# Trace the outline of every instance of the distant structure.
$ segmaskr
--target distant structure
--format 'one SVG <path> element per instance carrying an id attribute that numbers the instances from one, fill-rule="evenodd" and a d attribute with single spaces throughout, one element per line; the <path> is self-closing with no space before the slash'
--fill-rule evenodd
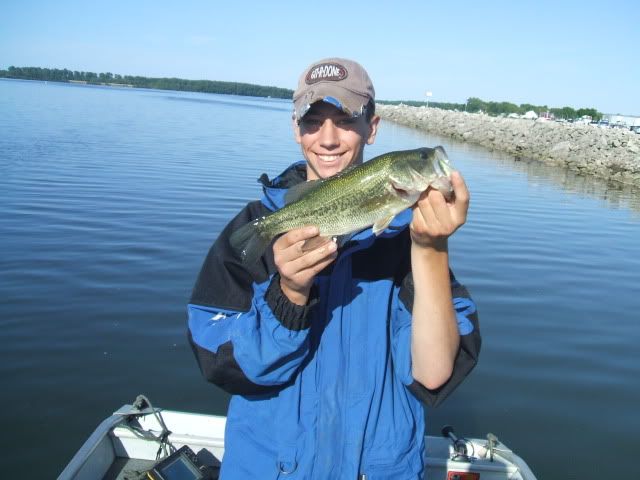
<path id="1" fill-rule="evenodd" d="M 615 114 L 604 114 L 602 119 L 608 121 L 609 125 L 622 125 L 628 127 L 636 126 L 640 126 L 640 116 L 636 116 Z"/>

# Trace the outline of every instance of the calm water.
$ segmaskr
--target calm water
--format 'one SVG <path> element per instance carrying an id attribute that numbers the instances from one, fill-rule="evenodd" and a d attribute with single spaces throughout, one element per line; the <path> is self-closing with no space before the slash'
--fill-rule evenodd
<path id="1" fill-rule="evenodd" d="M 185 306 L 205 252 L 225 223 L 248 200 L 260 195 L 256 178 L 265 171 L 273 175 L 301 156 L 290 132 L 289 102 L 202 94 L 76 86 L 0 80 L 0 373 L 3 386 L 0 406 L 2 478 L 55 478 L 96 425 L 113 411 L 143 392 L 158 406 L 224 415 L 228 397 L 201 378 L 186 339 Z M 473 195 L 469 222 L 451 241 L 453 268 L 478 302 L 485 343 L 479 367 L 443 406 L 430 412 L 428 432 L 436 433 L 444 423 L 453 424 L 460 435 L 481 437 L 492 431 L 525 458 L 540 479 L 627 478 L 640 475 L 636 459 L 640 432 L 640 192 L 586 179 L 561 171 L 384 123 L 375 144 L 367 149 L 366 158 L 391 150 L 443 143 L 456 167 L 463 172 Z"/>

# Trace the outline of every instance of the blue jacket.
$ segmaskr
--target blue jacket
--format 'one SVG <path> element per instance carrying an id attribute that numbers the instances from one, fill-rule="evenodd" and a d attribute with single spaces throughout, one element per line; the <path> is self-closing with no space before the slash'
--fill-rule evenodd
<path id="1" fill-rule="evenodd" d="M 225 451 L 221 473 L 221 479 L 355 479 L 362 473 L 369 480 L 422 478 L 424 467 L 424 402 L 434 406 L 450 393 L 476 364 L 480 346 L 476 308 L 466 290 L 450 275 L 462 344 L 451 379 L 436 391 L 429 391 L 412 378 L 410 345 L 413 286 L 410 268 L 410 239 L 407 226 L 411 219 L 411 210 L 400 213 L 383 233 L 376 238 L 369 228 L 342 242 L 337 260 L 317 276 L 308 306 L 293 305 L 282 292 L 270 247 L 256 265 L 245 265 L 232 253 L 228 239 L 231 232 L 251 220 L 281 207 L 287 188 L 305 179 L 305 162 L 299 162 L 271 181 L 263 174 L 264 197 L 261 202 L 250 202 L 228 225 L 211 248 L 197 280 L 188 309 L 190 342 L 204 377 L 231 393 L 225 436 Z"/>

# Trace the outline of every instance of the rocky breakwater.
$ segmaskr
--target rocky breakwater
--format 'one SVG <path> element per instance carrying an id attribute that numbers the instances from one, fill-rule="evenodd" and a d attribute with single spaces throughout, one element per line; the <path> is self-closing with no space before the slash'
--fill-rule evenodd
<path id="1" fill-rule="evenodd" d="M 483 146 L 490 149 L 506 152 L 515 156 L 535 159 L 545 163 L 563 166 L 575 171 L 640 187 L 640 135 L 625 129 L 609 128 L 600 128 L 592 125 L 561 123 L 545 120 L 534 120 L 492 117 L 482 114 L 450 111 L 434 108 L 376 104 L 376 111 L 382 118 L 432 133 Z"/>

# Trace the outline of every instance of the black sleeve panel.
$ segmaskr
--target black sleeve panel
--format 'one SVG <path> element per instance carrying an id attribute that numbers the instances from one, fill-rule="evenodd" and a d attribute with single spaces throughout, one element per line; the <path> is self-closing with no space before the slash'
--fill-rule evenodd
<path id="1" fill-rule="evenodd" d="M 478 317 L 477 313 L 473 313 L 469 318 L 474 326 L 474 330 L 469 334 L 460 337 L 460 346 L 455 361 L 452 374 L 447 382 L 437 389 L 433 390 L 428 389 L 415 380 L 408 388 L 416 397 L 429 406 L 435 407 L 444 401 L 460 384 L 473 369 L 477 364 L 481 346 L 481 338 L 479 330 Z"/>
<path id="2" fill-rule="evenodd" d="M 230 234 L 245 224 L 269 212 L 260 201 L 256 201 L 249 204 L 227 225 L 209 251 L 198 276 L 190 300 L 191 304 L 242 312 L 250 311 L 254 292 L 252 283 L 264 283 L 275 270 L 272 248 L 268 247 L 261 259 L 254 265 L 245 264 L 236 255 L 229 243 Z M 233 355 L 233 346 L 230 341 L 218 346 L 217 352 L 213 352 L 201 347 L 195 343 L 189 330 L 189 341 L 203 376 L 208 380 L 231 394 L 258 395 L 278 391 L 282 386 L 263 386 L 250 381 L 245 375 Z M 281 292 L 279 274 L 275 274 L 265 296 L 268 304 L 275 316 L 286 328 L 298 331 L 309 327 L 308 311 L 317 301 L 314 288 L 308 306 L 299 306 L 294 304 Z"/>
<path id="3" fill-rule="evenodd" d="M 190 331 L 188 335 L 190 344 L 202 373 L 206 380 L 216 385 L 231 394 L 248 395 L 262 395 L 277 392 L 283 386 L 265 386 L 256 384 L 250 381 L 245 375 L 238 364 L 233 354 L 233 346 L 230 342 L 220 345 L 216 353 L 203 349 L 194 342 Z"/>
<path id="4" fill-rule="evenodd" d="M 258 283 L 264 282 L 274 269 L 272 249 L 268 248 L 262 258 L 254 265 L 245 265 L 236 255 L 229 243 L 229 237 L 231 233 L 252 220 L 269 212 L 260 201 L 256 201 L 248 204 L 224 229 L 209 251 L 197 279 L 189 303 L 206 306 L 215 306 L 225 309 L 245 312 L 250 309 L 253 292 L 252 285 L 254 281 Z"/>
<path id="5" fill-rule="evenodd" d="M 473 331 L 466 335 L 461 335 L 459 349 L 454 363 L 452 375 L 447 382 L 437 389 L 429 390 L 417 381 L 413 382 L 408 388 L 416 397 L 429 406 L 435 407 L 441 403 L 454 391 L 477 364 L 481 348 L 481 339 L 478 314 L 474 312 L 468 317 L 473 325 Z M 413 304 L 414 286 L 411 272 L 404 279 L 400 292 L 400 299 L 408 310 L 412 311 Z M 450 276 L 453 298 L 471 298 L 466 288 L 458 282 L 450 270 Z"/>

